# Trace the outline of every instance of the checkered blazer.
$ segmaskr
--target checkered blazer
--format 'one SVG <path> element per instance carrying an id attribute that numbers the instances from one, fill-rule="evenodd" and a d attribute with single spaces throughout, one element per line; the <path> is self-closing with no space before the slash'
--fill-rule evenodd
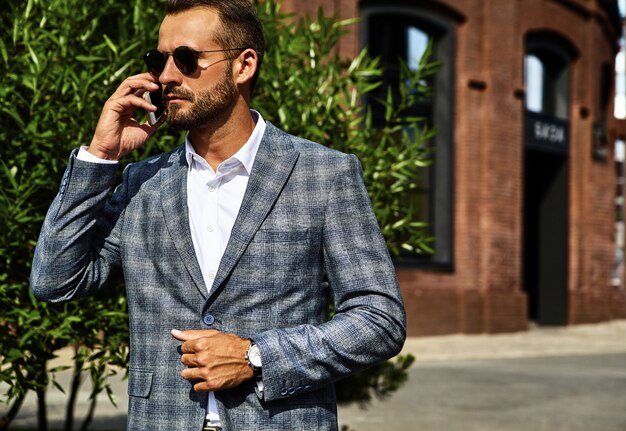
<path id="1" fill-rule="evenodd" d="M 116 166 L 83 162 L 71 156 L 58 194 L 48 212 L 35 252 L 31 280 L 32 290 L 40 300 L 62 302 L 95 293 L 121 276 L 125 280 L 130 319 L 129 430 L 200 431 L 206 411 L 207 393 L 195 393 L 191 384 L 181 378 L 180 343 L 169 334 L 171 329 L 215 329 L 254 339 L 262 355 L 264 392 L 257 394 L 252 380 L 234 389 L 217 392 L 218 408 L 226 430 L 337 430 L 336 403 L 333 382 L 399 353 L 405 338 L 405 313 L 394 270 L 364 186 L 358 159 L 287 134 L 268 123 L 252 169 L 242 205 L 209 295 L 192 244 L 188 218 L 184 147 L 126 167 L 122 182 L 108 198 L 116 177 Z M 327 320 L 330 302 L 336 307 L 333 320 Z"/>

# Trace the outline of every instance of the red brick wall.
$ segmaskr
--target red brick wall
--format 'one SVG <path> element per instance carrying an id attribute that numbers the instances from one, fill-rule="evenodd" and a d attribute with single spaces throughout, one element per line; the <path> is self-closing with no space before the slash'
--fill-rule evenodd
<path id="1" fill-rule="evenodd" d="M 455 68 L 454 239 L 454 272 L 439 272 L 402 268 L 398 274 L 406 304 L 410 335 L 517 331 L 527 328 L 527 300 L 522 288 L 523 187 L 524 37 L 531 30 L 549 30 L 570 41 L 579 54 L 571 66 L 569 181 L 569 323 L 593 322 L 626 316 L 626 293 L 609 286 L 614 256 L 614 211 L 615 178 L 612 153 L 606 162 L 593 161 L 592 156 L 593 123 L 599 118 L 599 87 L 602 62 L 613 64 L 616 46 L 604 15 L 593 0 L 424 0 L 402 4 L 437 4 L 445 6 L 463 18 L 457 27 Z M 341 19 L 359 16 L 358 0 L 285 0 L 283 10 L 315 14 L 320 4 L 328 14 L 337 13 Z M 340 47 L 341 54 L 348 57 L 355 55 L 359 48 L 359 37 L 356 31 L 344 39 Z M 624 122 L 610 121 L 610 146 L 617 134 L 626 135 Z M 481 81 L 486 87 L 482 90 L 469 87 L 469 81 Z"/>

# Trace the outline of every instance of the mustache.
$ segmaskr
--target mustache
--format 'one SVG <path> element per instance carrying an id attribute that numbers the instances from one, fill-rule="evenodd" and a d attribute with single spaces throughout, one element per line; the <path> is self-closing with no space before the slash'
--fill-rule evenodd
<path id="1" fill-rule="evenodd" d="M 163 93 L 164 97 L 171 96 L 182 99 L 193 100 L 194 96 L 192 92 L 185 89 L 170 87 L 165 87 L 163 91 Z"/>

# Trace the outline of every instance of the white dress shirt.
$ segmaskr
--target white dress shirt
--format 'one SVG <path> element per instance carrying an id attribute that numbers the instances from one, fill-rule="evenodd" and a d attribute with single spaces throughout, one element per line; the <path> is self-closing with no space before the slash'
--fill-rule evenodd
<path id="1" fill-rule="evenodd" d="M 254 160 L 265 129 L 265 122 L 259 112 L 251 111 L 256 120 L 256 125 L 247 142 L 232 156 L 220 164 L 215 172 L 205 159 L 197 155 L 188 138 L 185 143 L 188 168 L 187 184 L 189 220 L 194 248 L 207 289 L 211 291 L 214 280 L 242 202 Z M 209 392 L 207 418 L 208 422 L 219 422 L 219 416 L 213 392 Z"/>
<path id="2" fill-rule="evenodd" d="M 190 141 L 186 138 L 185 147 L 188 170 L 187 183 L 189 219 L 194 248 L 209 293 L 219 265 L 230 237 L 231 231 L 240 208 L 253 164 L 260 142 L 265 130 L 265 122 L 258 112 L 252 111 L 256 121 L 256 126 L 248 140 L 234 155 L 220 164 L 215 172 L 205 159 L 197 155 Z"/>
<path id="3" fill-rule="evenodd" d="M 207 289 L 210 292 L 218 268 L 226 247 L 242 202 L 256 154 L 266 127 L 265 121 L 257 111 L 251 110 L 256 126 L 246 143 L 232 156 L 221 163 L 215 172 L 206 160 L 197 155 L 187 135 L 185 142 L 185 150 L 188 167 L 187 184 L 187 202 L 189 213 L 189 224 L 195 253 L 197 257 Z M 220 422 L 214 392 L 208 394 L 207 420 L 211 422 Z M 111 161 L 100 159 L 87 151 L 83 146 L 76 157 L 83 161 L 111 163 Z"/>

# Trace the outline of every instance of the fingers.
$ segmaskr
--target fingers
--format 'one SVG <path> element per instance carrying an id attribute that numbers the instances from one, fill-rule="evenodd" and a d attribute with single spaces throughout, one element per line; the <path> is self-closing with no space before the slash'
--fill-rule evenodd
<path id="1" fill-rule="evenodd" d="M 137 95 L 141 96 L 144 91 L 156 91 L 158 88 L 157 79 L 149 73 L 144 73 L 132 76 L 124 80 L 119 86 L 113 94 L 111 98 L 116 98 L 125 96 L 131 94 L 140 93 Z"/>
<path id="2" fill-rule="evenodd" d="M 206 369 L 198 368 L 189 368 L 184 370 L 181 374 L 182 378 L 187 381 L 194 382 L 194 390 L 198 392 L 206 392 L 216 390 L 222 386 L 217 382 L 213 382 L 210 378 L 210 373 Z"/>
<path id="3" fill-rule="evenodd" d="M 104 105 L 112 110 L 120 114 L 122 114 L 130 108 L 133 111 L 137 109 L 143 109 L 147 111 L 156 111 L 157 108 L 151 103 L 142 97 L 136 95 L 134 93 L 116 98 L 111 99 Z"/>
<path id="4" fill-rule="evenodd" d="M 219 332 L 215 330 L 189 330 L 181 331 L 176 329 L 172 329 L 170 333 L 175 338 L 180 341 L 185 341 L 192 340 L 213 335 Z"/>
<path id="5" fill-rule="evenodd" d="M 201 381 L 201 382 L 194 384 L 194 390 L 197 392 L 209 392 L 215 390 L 215 388 L 207 382 L 205 381 Z"/>
<path id="6" fill-rule="evenodd" d="M 117 107 L 116 112 L 121 112 L 130 108 L 136 109 L 139 108 L 148 111 L 155 111 L 157 108 L 143 97 L 144 93 L 152 91 L 156 91 L 160 88 L 154 77 L 150 73 L 146 73 L 130 77 L 124 80 L 108 100 L 105 105 Z"/>
<path id="7" fill-rule="evenodd" d="M 190 330 L 182 331 L 174 329 L 171 331 L 171 335 L 178 340 L 183 342 L 181 346 L 181 350 L 183 354 L 201 352 L 209 348 L 210 342 L 207 338 L 223 335 L 218 331 L 214 330 Z"/>
<path id="8" fill-rule="evenodd" d="M 202 339 L 198 339 L 196 340 L 189 340 L 184 342 L 181 346 L 181 352 L 184 354 L 191 354 L 204 351 L 208 347 L 206 342 Z"/>
<path id="9" fill-rule="evenodd" d="M 224 389 L 236 386 L 247 380 L 253 378 L 253 373 L 245 358 L 245 354 L 251 342 L 236 335 L 213 330 L 192 330 L 182 331 L 174 329 L 170 333 L 175 339 L 182 341 L 181 350 L 181 363 L 187 367 L 180 373 L 183 379 L 194 382 L 194 390 L 199 391 L 208 391 Z"/>
<path id="10" fill-rule="evenodd" d="M 206 392 L 217 391 L 221 390 L 228 389 L 238 386 L 240 383 L 233 379 L 225 379 L 221 380 L 201 380 L 195 383 L 193 387 L 196 392 Z"/>
<path id="11" fill-rule="evenodd" d="M 182 378 L 194 384 L 194 390 L 198 392 L 205 392 L 226 389 L 237 386 L 247 379 L 240 378 L 240 371 L 234 370 L 228 373 L 222 373 L 215 369 L 201 368 L 186 368 L 181 374 Z"/>
<path id="12" fill-rule="evenodd" d="M 118 160 L 144 144 L 164 122 L 165 118 L 152 127 L 147 120 L 143 125 L 136 121 L 134 114 L 139 108 L 148 112 L 154 112 L 157 108 L 147 100 L 142 97 L 146 91 L 154 91 L 159 88 L 155 77 L 148 73 L 144 73 L 127 78 L 105 103 L 90 145 L 90 151 L 102 158 Z"/>
<path id="13" fill-rule="evenodd" d="M 206 361 L 199 358 L 198 357 L 197 355 L 193 354 L 185 354 L 181 355 L 181 363 L 187 366 L 192 367 L 196 367 L 206 365 Z"/>

